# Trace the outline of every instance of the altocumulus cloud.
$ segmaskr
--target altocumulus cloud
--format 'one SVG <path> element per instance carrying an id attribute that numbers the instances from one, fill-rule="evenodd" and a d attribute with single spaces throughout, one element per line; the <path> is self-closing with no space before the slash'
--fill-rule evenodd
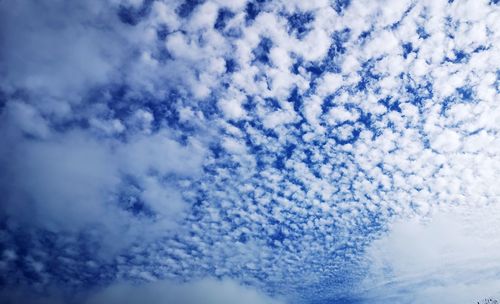
<path id="1" fill-rule="evenodd" d="M 340 0 L 291 1 L 237 0 L 121 0 L 73 2 L 70 1 L 0 1 L 0 185 L 2 207 L 0 211 L 0 298 L 6 303 L 256 303 L 444 303 L 471 302 L 500 295 L 499 235 L 500 121 L 499 97 L 500 89 L 500 9 L 498 0 L 380 1 Z"/>

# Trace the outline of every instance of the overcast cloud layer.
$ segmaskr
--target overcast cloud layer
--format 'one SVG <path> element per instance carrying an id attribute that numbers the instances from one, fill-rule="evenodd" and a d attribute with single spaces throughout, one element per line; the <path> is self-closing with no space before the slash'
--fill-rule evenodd
<path id="1" fill-rule="evenodd" d="M 312 0 L 209 0 L 158 0 L 16 1 L 0 0 L 0 299 L 2 303 L 310 304 L 333 303 L 474 303 L 487 297 L 500 297 L 500 4 L 499 0 Z"/>

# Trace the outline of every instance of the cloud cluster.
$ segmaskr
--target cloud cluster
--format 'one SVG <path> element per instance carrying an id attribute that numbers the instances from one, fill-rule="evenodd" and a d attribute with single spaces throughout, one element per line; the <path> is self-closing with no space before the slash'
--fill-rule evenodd
<path id="1" fill-rule="evenodd" d="M 187 290 L 227 290 L 228 297 L 242 285 L 297 303 L 352 300 L 359 294 L 373 300 L 381 296 L 369 293 L 374 283 L 361 284 L 366 278 L 388 282 L 382 290 L 398 299 L 428 299 L 466 285 L 483 293 L 499 279 L 487 270 L 498 271 L 497 263 L 475 272 L 475 266 L 496 258 L 493 233 L 476 240 L 471 236 L 483 226 L 462 229 L 463 213 L 476 208 L 498 209 L 500 190 L 495 185 L 500 176 L 499 107 L 500 12 L 497 1 L 480 0 L 454 1 L 259 1 L 166 1 L 108 0 L 72 4 L 61 1 L 28 1 L 11 5 L 0 1 L 2 51 L 0 55 L 0 189 L 3 194 L 1 237 L 0 282 L 7 288 L 16 285 L 42 287 L 60 285 L 77 290 L 103 285 L 143 281 L 193 282 L 206 277 L 226 278 L 238 283 L 207 281 L 173 289 L 186 290 L 186 303 L 196 303 L 198 294 Z M 434 273 L 446 256 L 455 272 L 445 278 Z M 455 212 L 459 218 L 435 219 L 428 227 L 419 224 L 441 213 Z M 380 268 L 365 268 L 372 255 L 382 258 Z M 123 296 L 119 286 L 100 296 Z M 424 280 L 438 281 L 441 286 L 420 288 Z M 149 287 L 137 293 L 146 296 L 163 288 Z M 444 248 L 435 235 L 452 242 Z M 417 258 L 416 268 L 407 268 L 407 262 Z M 401 296 L 401 289 L 420 297 Z M 419 239 L 417 243 L 405 243 L 408 237 Z M 421 248 L 431 251 L 413 256 Z M 412 218 L 415 222 L 394 224 Z M 461 279 L 470 272 L 470 281 Z M 461 262 L 473 268 L 460 268 Z M 464 250 L 472 246 L 483 250 Z"/>

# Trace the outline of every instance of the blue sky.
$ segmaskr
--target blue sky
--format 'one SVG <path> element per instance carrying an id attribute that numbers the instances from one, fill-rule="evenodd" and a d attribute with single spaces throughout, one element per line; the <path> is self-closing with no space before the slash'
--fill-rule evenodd
<path id="1" fill-rule="evenodd" d="M 500 2 L 493 0 L 384 0 L 370 1 L 338 0 L 290 1 L 242 0 L 173 0 L 5 1 L 0 1 L 0 184 L 2 207 L 0 211 L 0 299 L 5 303 L 118 303 L 209 304 L 438 303 L 474 303 L 488 297 L 500 297 L 500 188 L 497 183 L 500 177 Z"/>

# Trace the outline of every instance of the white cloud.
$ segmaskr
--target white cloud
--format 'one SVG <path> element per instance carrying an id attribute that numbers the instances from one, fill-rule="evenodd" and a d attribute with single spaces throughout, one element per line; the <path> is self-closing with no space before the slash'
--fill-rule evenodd
<path id="1" fill-rule="evenodd" d="M 43 1 L 34 3 L 21 3 L 9 4 L 2 2 L 0 6 L 2 24 L 2 44 L 7 47 L 2 52 L 0 64 L 4 73 L 2 88 L 8 91 L 13 90 L 19 87 L 33 91 L 40 98 L 45 96 L 63 98 L 74 102 L 79 100 L 81 94 L 92 85 L 101 84 L 110 80 L 115 73 L 119 63 L 126 56 L 127 50 L 122 39 L 114 29 L 113 20 L 118 19 L 114 16 L 109 16 L 110 7 L 107 3 L 98 1 L 89 1 L 76 6 L 66 4 L 62 1 L 54 1 L 49 4 Z M 101 21 L 104 17 L 111 26 L 107 30 L 89 24 Z"/>
<path id="2" fill-rule="evenodd" d="M 436 149 L 438 151 L 448 152 L 452 152 L 456 151 L 461 147 L 460 138 L 461 140 L 460 136 L 457 132 L 447 129 L 449 130 L 445 130 L 441 133 L 436 135 L 434 139 L 432 141 L 432 147 Z"/>
<path id="3" fill-rule="evenodd" d="M 12 101 L 7 104 L 2 116 L 4 120 L 8 121 L 11 126 L 16 128 L 20 131 L 33 136 L 41 138 L 46 138 L 50 133 L 50 129 L 47 122 L 34 107 L 30 105 L 23 102 L 16 101 Z M 6 123 L 5 126 L 7 128 L 9 127 Z"/>
<path id="4" fill-rule="evenodd" d="M 218 104 L 219 108 L 220 108 L 227 119 L 239 119 L 244 118 L 246 113 L 242 106 L 242 102 L 243 102 L 242 96 L 238 94 L 236 97 L 232 97 L 232 99 L 221 99 Z"/>
<path id="5" fill-rule="evenodd" d="M 107 147 L 80 133 L 73 133 L 61 138 L 44 141 L 27 141 L 14 143 L 9 149 L 4 148 L 1 154 L 4 171 L 2 184 L 6 193 L 7 204 L 4 212 L 15 217 L 25 223 L 38 224 L 45 224 L 49 227 L 63 227 L 70 230 L 77 230 L 95 221 L 102 222 L 101 214 L 108 214 L 105 205 L 107 191 L 115 187 L 119 180 L 117 164 L 113 159 Z"/>
<path id="6" fill-rule="evenodd" d="M 485 298 L 500 296 L 498 289 L 500 281 L 495 274 L 500 268 L 500 243 L 496 237 L 498 230 L 496 219 L 500 212 L 497 203 L 489 206 L 475 209 L 457 207 L 445 212 L 436 213 L 428 219 L 403 220 L 391 225 L 389 233 L 371 244 L 367 253 L 370 258 L 370 275 L 365 283 L 367 288 L 367 301 L 371 303 L 455 303 L 459 302 L 474 303 Z"/>
<path id="7" fill-rule="evenodd" d="M 279 304 L 284 302 L 270 297 L 250 287 L 243 286 L 231 280 L 225 280 L 206 279 L 182 284 L 170 282 L 161 282 L 149 283 L 137 286 L 132 286 L 128 284 L 117 284 L 102 291 L 98 294 L 91 297 L 85 304 L 112 304 L 116 303 L 131 304 L 147 303 L 156 304 L 230 304 L 234 303 L 249 304 Z"/>
<path id="8" fill-rule="evenodd" d="M 121 3 L 141 10 L 142 1 L 91 2 L 74 6 L 60 1 L 49 7 L 43 1 L 33 6 L 19 3 L 2 11 L 3 22 L 14 30 L 3 30 L 7 47 L 0 64 L 5 70 L 0 101 L 2 122 L 0 122 L 1 188 L 8 206 L 1 211 L 15 220 L 58 232 L 82 232 L 82 227 L 101 225 L 109 240 L 139 239 L 133 248 L 126 248 L 131 258 L 116 258 L 116 272 L 109 276 L 125 280 L 154 280 L 157 275 L 187 281 L 213 273 L 243 280 L 250 285 L 304 301 L 338 298 L 354 290 L 349 282 L 356 282 L 363 274 L 356 263 L 363 259 L 363 249 L 396 217 L 405 222 L 372 246 L 381 268 L 373 270 L 375 274 L 380 275 L 382 282 L 393 280 L 395 287 L 387 286 L 388 296 L 400 297 L 399 288 L 418 288 L 426 280 L 439 280 L 439 286 L 424 287 L 415 294 L 421 301 L 460 292 L 487 293 L 494 279 L 477 262 L 497 258 L 497 244 L 471 236 L 482 228 L 463 228 L 461 215 L 452 219 L 436 217 L 428 227 L 407 218 L 423 217 L 458 205 L 460 210 L 474 210 L 496 202 L 500 194 L 496 181 L 500 176 L 498 135 L 498 8 L 485 1 L 352 1 L 340 14 L 327 1 L 292 1 L 255 4 L 262 10 L 253 21 L 246 20 L 246 1 L 204 1 L 194 7 L 188 17 L 179 17 L 177 10 L 184 1 L 153 1 L 151 12 L 141 12 L 140 22 L 133 26 L 120 23 L 116 14 Z M 247 294 L 226 280 L 174 285 L 174 283 L 158 283 L 149 287 L 116 286 L 99 296 L 128 295 L 127 288 L 137 291 L 130 299 L 167 290 L 191 304 L 199 295 L 223 303 L 233 298 L 217 298 L 225 293 Z M 290 34 L 285 15 L 307 10 L 314 18 L 307 26 L 311 29 L 301 40 Z M 130 196 L 130 205 L 137 201 L 156 214 L 150 218 L 116 206 L 122 191 Z M 263 38 L 270 39 L 269 62 L 255 60 L 255 49 Z M 223 32 L 213 27 L 221 7 L 233 10 Z M 347 29 L 346 41 L 332 41 L 333 33 Z M 476 282 L 464 280 L 461 271 L 469 271 Z M 124 86 L 124 96 L 112 94 L 116 86 Z M 236 70 L 226 74 L 226 63 L 231 60 Z M 388 264 L 393 272 L 376 274 Z M 462 260 L 476 269 L 459 268 Z M 10 265 L 8 259 L 0 261 L 1 266 Z M 43 267 L 49 258 L 37 260 Z M 446 277 L 432 271 L 441 268 Z M 295 99 L 288 100 L 297 87 Z M 329 50 L 336 54 L 326 59 Z"/>
<path id="9" fill-rule="evenodd" d="M 4 170 L 0 176 L 5 205 L 2 214 L 27 227 L 65 233 L 79 233 L 95 227 L 101 232 L 96 241 L 103 241 L 102 254 L 114 254 L 128 244 L 136 240 L 141 232 L 148 231 L 148 235 L 140 237 L 145 241 L 152 240 L 160 234 L 165 234 L 181 220 L 188 205 L 182 197 L 182 189 L 176 186 L 176 181 L 167 182 L 162 180 L 165 176 L 174 175 L 178 178 L 191 179 L 196 178 L 200 173 L 205 151 L 200 143 L 193 138 L 184 147 L 163 133 L 150 135 L 139 134 L 135 137 L 131 137 L 129 143 L 123 143 L 114 140 L 96 139 L 91 134 L 81 131 L 68 132 L 63 135 L 53 135 L 43 140 L 32 140 L 20 137 L 4 127 L 3 138 L 6 145 L 0 149 L 0 162 Z M 146 206 L 157 215 L 154 220 L 139 220 L 131 213 L 126 212 L 127 206 L 117 200 L 121 191 L 128 190 L 131 186 L 123 183 L 125 177 L 133 177 L 141 189 L 140 197 Z M 119 234 L 126 237 L 115 239 Z"/>

